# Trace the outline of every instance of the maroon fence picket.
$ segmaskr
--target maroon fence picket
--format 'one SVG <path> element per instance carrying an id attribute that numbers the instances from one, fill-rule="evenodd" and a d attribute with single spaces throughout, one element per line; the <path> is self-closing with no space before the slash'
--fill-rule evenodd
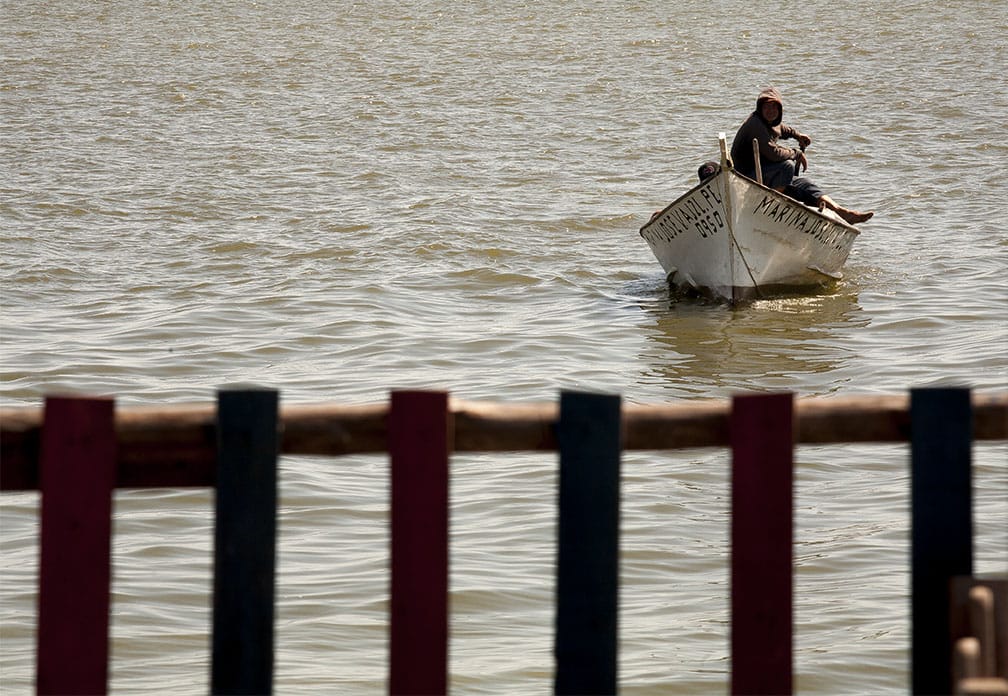
<path id="1" fill-rule="evenodd" d="M 389 420 L 389 449 L 391 460 L 391 592 L 389 691 L 393 694 L 442 694 L 447 692 L 448 670 L 448 462 L 452 436 L 447 393 L 401 391 L 392 393 Z"/>
<path id="2" fill-rule="evenodd" d="M 731 643 L 732 665 L 730 690 L 734 694 L 788 694 L 792 692 L 792 635 L 793 449 L 792 396 L 788 394 L 737 396 L 733 401 L 731 421 L 732 472 L 731 535 Z"/>
<path id="3" fill-rule="evenodd" d="M 113 401 L 108 399 L 50 398 L 46 399 L 40 451 L 41 519 L 41 544 L 36 688 L 39 694 L 102 694 L 107 692 L 111 564 L 110 549 L 112 494 L 115 479 L 116 445 Z"/>

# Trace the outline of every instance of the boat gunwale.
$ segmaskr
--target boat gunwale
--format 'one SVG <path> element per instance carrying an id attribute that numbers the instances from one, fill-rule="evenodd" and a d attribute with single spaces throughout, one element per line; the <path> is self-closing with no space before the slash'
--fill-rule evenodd
<path id="1" fill-rule="evenodd" d="M 731 166 L 723 166 L 716 175 L 703 180 L 698 183 L 650 218 L 638 231 L 643 238 L 645 229 L 650 226 L 669 210 L 696 192 L 702 187 L 711 183 L 723 175 L 733 175 L 743 180 L 744 183 L 760 189 L 789 204 L 796 205 L 800 207 L 825 221 L 839 225 L 844 228 L 853 231 L 857 236 L 861 233 L 859 229 L 841 218 L 828 216 L 819 209 L 807 205 L 783 193 L 769 187 L 741 174 Z"/>

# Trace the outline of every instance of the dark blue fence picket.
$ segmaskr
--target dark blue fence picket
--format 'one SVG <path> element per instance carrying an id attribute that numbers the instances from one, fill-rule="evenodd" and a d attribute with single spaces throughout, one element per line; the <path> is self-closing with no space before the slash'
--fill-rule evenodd
<path id="1" fill-rule="evenodd" d="M 617 681 L 617 631 L 621 425 L 619 396 L 565 392 L 560 396 L 560 413 L 557 436 L 560 463 L 555 654 L 556 658 L 555 691 L 559 694 L 615 694 Z"/>
<path id="2" fill-rule="evenodd" d="M 278 392 L 271 390 L 233 390 L 218 393 L 218 459 L 216 493 L 211 688 L 213 694 L 267 694 L 272 692 L 274 648 L 274 590 L 275 582 L 278 434 Z"/>
<path id="3" fill-rule="evenodd" d="M 911 396 L 911 482 L 912 520 L 911 524 L 912 606 L 912 691 L 916 694 L 949 694 L 953 691 L 949 664 L 952 649 L 949 615 L 951 578 L 972 575 L 972 508 L 971 475 L 972 415 L 970 390 L 962 388 L 912 389 Z"/>

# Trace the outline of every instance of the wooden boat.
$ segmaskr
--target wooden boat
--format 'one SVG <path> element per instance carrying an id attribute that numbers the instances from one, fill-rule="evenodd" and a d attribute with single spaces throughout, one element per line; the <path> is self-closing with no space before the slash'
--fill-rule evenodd
<path id="1" fill-rule="evenodd" d="M 783 292 L 813 290 L 829 286 L 842 277 L 841 270 L 860 231 L 829 210 L 821 212 L 737 173 L 732 167 L 728 156 L 725 133 L 719 135 L 722 166 L 717 174 L 703 181 L 653 217 L 640 231 L 664 270 L 671 286 L 676 289 L 734 303 L 765 297 Z"/>

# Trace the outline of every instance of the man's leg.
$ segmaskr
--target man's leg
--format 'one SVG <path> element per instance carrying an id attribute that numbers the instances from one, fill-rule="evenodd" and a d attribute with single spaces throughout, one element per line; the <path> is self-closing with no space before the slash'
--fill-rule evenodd
<path id="1" fill-rule="evenodd" d="M 796 164 L 794 160 L 786 160 L 781 162 L 761 164 L 764 185 L 775 190 L 782 192 L 790 185 L 796 171 Z"/>
<path id="2" fill-rule="evenodd" d="M 788 196 L 802 203 L 811 207 L 820 207 L 820 199 L 824 195 L 822 189 L 809 179 L 804 177 L 796 177 L 791 182 L 784 192 Z"/>

